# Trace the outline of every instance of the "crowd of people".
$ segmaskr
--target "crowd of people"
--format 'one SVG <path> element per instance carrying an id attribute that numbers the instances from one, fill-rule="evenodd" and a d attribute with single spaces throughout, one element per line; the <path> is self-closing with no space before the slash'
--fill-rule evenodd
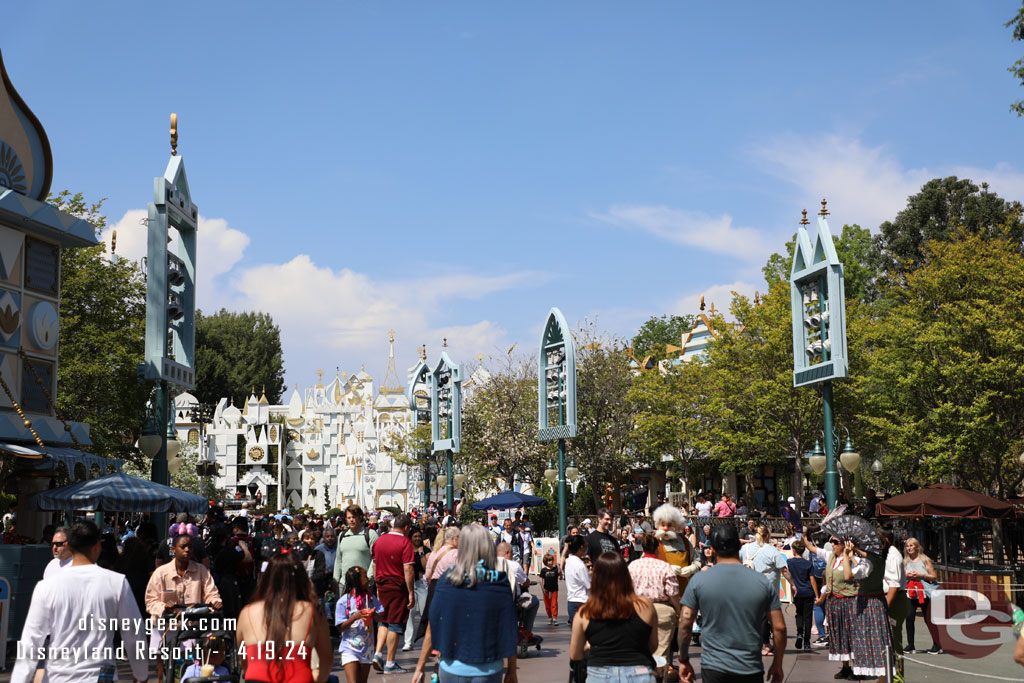
<path id="1" fill-rule="evenodd" d="M 550 626 L 569 625 L 571 674 L 577 680 L 620 681 L 695 680 L 689 648 L 700 645 L 703 681 L 754 681 L 767 677 L 779 681 L 788 638 L 780 604 L 780 578 L 789 581 L 796 613 L 795 649 L 825 648 L 839 667 L 836 679 L 866 680 L 884 676 L 888 663 L 915 649 L 915 615 L 920 612 L 933 640 L 928 652 L 941 652 L 930 619 L 930 596 L 937 583 L 934 567 L 915 537 L 899 543 L 890 530 L 880 529 L 885 556 L 871 555 L 852 543 L 804 529 L 799 512 L 792 506 L 785 537 L 775 537 L 756 517 L 732 524 L 701 525 L 707 515 L 735 516 L 734 502 L 724 495 L 712 505 L 702 495 L 692 508 L 663 504 L 651 515 L 616 515 L 602 508 L 540 556 L 528 515 L 516 512 L 499 523 L 496 515 L 462 527 L 451 514 L 370 514 L 353 504 L 337 516 L 241 513 L 230 519 L 215 505 L 201 521 L 179 513 L 161 542 L 149 518 L 113 522 L 103 531 L 90 521 L 47 531 L 54 555 L 33 598 L 13 681 L 29 681 L 37 668 L 45 668 L 51 681 L 83 680 L 112 663 L 85 659 L 70 669 L 66 660 L 47 657 L 46 642 L 94 647 L 113 637 L 114 631 L 76 631 L 75 616 L 87 613 L 119 618 L 121 641 L 134 644 L 149 630 L 147 657 L 128 657 L 135 679 L 144 681 L 153 660 L 162 674 L 161 648 L 176 627 L 167 615 L 193 605 L 208 605 L 238 625 L 234 637 L 245 649 L 239 665 L 247 680 L 274 682 L 327 682 L 337 663 L 348 682 L 367 682 L 371 671 L 405 673 L 395 656 L 421 644 L 412 680 L 425 682 L 432 668 L 441 681 L 491 683 L 517 680 L 517 653 L 522 643 L 541 647 L 534 623 L 542 603 Z M 564 590 L 568 614 L 559 619 L 559 594 Z M 536 570 L 541 596 L 532 593 L 531 568 Z M 201 668 L 196 660 L 181 670 L 196 674 Z"/>

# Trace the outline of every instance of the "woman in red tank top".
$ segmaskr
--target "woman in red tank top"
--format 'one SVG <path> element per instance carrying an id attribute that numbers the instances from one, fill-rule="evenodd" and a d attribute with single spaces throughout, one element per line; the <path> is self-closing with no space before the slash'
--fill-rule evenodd
<path id="1" fill-rule="evenodd" d="M 307 572 L 291 553 L 282 553 L 272 557 L 261 578 L 252 602 L 242 610 L 238 620 L 237 641 L 245 647 L 245 680 L 249 683 L 325 683 L 333 666 L 333 655 L 327 621 L 320 607 Z M 319 659 L 319 668 L 314 672 L 311 666 L 312 653 L 315 649 Z"/>

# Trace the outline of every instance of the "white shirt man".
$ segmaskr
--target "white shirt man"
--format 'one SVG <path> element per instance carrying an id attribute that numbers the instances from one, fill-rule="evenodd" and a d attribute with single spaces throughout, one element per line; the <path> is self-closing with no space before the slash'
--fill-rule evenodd
<path id="1" fill-rule="evenodd" d="M 532 633 L 537 612 L 539 608 L 539 600 L 536 596 L 529 593 L 528 588 L 530 584 L 529 577 L 521 564 L 512 559 L 512 548 L 507 542 L 500 542 L 497 547 L 497 557 L 503 560 L 510 578 L 514 581 L 516 598 L 523 596 L 522 602 L 526 608 L 524 624 L 527 631 Z M 529 603 L 526 605 L 526 596 L 529 596 Z"/>
<path id="2" fill-rule="evenodd" d="M 74 683 L 97 680 L 103 666 L 115 662 L 96 653 L 114 652 L 114 623 L 123 640 L 123 652 L 130 664 L 135 680 L 146 681 L 148 674 L 144 623 L 125 576 L 94 565 L 101 551 L 100 531 L 91 521 L 75 524 L 68 533 L 73 555 L 72 565 L 36 585 L 17 650 L 17 661 L 11 675 L 11 683 L 30 683 L 34 679 L 38 661 L 45 658 L 45 679 L 52 683 Z M 48 637 L 50 651 L 42 655 Z"/>
<path id="3" fill-rule="evenodd" d="M 67 541 L 66 529 L 61 527 L 54 533 L 51 544 L 53 554 L 53 558 L 47 565 L 44 571 L 44 579 L 51 578 L 58 571 L 71 565 L 72 561 L 72 553 Z"/>
<path id="4" fill-rule="evenodd" d="M 564 568 L 570 625 L 578 608 L 588 600 L 591 582 L 590 573 L 582 559 L 587 547 L 585 539 L 581 536 L 570 537 L 567 543 L 568 553 Z"/>

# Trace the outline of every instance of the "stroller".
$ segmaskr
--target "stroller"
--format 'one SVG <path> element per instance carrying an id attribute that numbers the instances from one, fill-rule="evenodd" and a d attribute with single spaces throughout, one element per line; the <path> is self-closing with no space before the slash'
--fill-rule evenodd
<path id="1" fill-rule="evenodd" d="M 182 629 L 167 633 L 165 643 L 171 653 L 182 653 L 187 646 L 188 655 L 171 659 L 164 680 L 168 683 L 237 683 L 241 680 L 241 669 L 233 629 L 211 629 L 212 626 L 223 627 L 221 613 L 206 605 L 176 605 L 168 610 L 176 613 L 183 625 Z M 201 671 L 204 664 L 211 663 L 211 659 L 217 663 L 216 668 L 223 668 L 228 671 L 219 675 L 192 675 L 182 679 L 186 671 L 196 668 Z"/>
<path id="2" fill-rule="evenodd" d="M 544 638 L 527 630 L 526 625 L 526 618 L 534 596 L 525 591 L 516 602 L 516 610 L 518 627 L 517 658 L 526 658 L 528 653 L 529 647 L 533 646 L 539 651 Z"/>

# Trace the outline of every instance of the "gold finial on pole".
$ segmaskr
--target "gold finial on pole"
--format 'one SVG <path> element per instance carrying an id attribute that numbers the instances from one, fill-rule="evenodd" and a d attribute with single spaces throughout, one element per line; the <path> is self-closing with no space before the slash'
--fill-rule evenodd
<path id="1" fill-rule="evenodd" d="M 821 216 L 826 216 L 830 215 L 827 209 L 827 201 L 824 197 L 821 201 L 821 209 L 818 215 Z"/>
<path id="2" fill-rule="evenodd" d="M 393 329 L 389 330 L 389 343 L 394 343 L 394 336 L 395 332 Z"/>
<path id="3" fill-rule="evenodd" d="M 170 117 L 170 132 L 172 152 L 172 156 L 176 156 L 176 151 L 178 139 L 177 124 L 177 113 L 172 113 Z"/>
<path id="4" fill-rule="evenodd" d="M 448 344 L 447 343 L 447 339 L 445 336 L 443 339 L 443 348 L 447 348 Z"/>
<path id="5" fill-rule="evenodd" d="M 807 210 L 803 208 L 802 213 L 802 217 L 800 221 L 799 222 L 800 225 L 808 225 L 809 221 L 807 219 Z"/>
<path id="6" fill-rule="evenodd" d="M 702 294 L 700 299 L 700 303 L 699 308 L 702 311 L 706 310 L 705 309 L 704 295 Z"/>
<path id="7" fill-rule="evenodd" d="M 426 346 L 424 343 L 419 349 L 420 358 L 425 361 L 427 357 L 427 353 Z"/>
<path id="8" fill-rule="evenodd" d="M 116 253 L 117 231 L 113 229 L 112 233 L 111 250 L 112 255 Z"/>
<path id="9" fill-rule="evenodd" d="M 754 301 L 755 306 L 759 306 L 760 304 L 760 298 L 759 291 L 755 290 L 755 294 Z"/>

